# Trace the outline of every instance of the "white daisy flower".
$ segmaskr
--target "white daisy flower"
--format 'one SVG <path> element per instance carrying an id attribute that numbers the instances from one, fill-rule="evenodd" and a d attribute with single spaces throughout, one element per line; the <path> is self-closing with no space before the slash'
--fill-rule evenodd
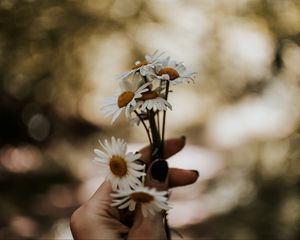
<path id="1" fill-rule="evenodd" d="M 118 189 L 128 191 L 132 188 L 136 188 L 138 186 L 142 184 L 139 178 L 146 175 L 143 171 L 144 169 L 144 165 L 141 165 L 135 162 L 134 161 L 140 158 L 142 154 L 126 153 L 127 147 L 126 143 L 121 139 L 116 139 L 112 137 L 110 145 L 106 139 L 104 145 L 100 140 L 99 142 L 104 151 L 97 149 L 94 150 L 95 154 L 97 155 L 94 160 L 95 162 L 107 164 L 110 170 L 108 171 L 106 179 L 111 182 L 112 188 L 115 192 Z"/>
<path id="2" fill-rule="evenodd" d="M 151 189 L 147 187 L 140 186 L 135 189 L 127 191 L 119 191 L 115 193 L 111 194 L 113 198 L 111 206 L 123 209 L 129 207 L 130 212 L 134 210 L 137 204 L 141 204 L 141 208 L 143 216 L 147 217 L 149 213 L 153 215 L 157 212 L 159 212 L 162 210 L 169 210 L 170 208 L 167 203 L 168 197 L 167 199 L 168 191 L 157 191 L 155 188 Z"/>
<path id="3" fill-rule="evenodd" d="M 149 73 L 147 72 L 152 72 L 154 67 L 154 64 L 158 63 L 161 59 L 161 58 L 164 53 L 157 50 L 151 55 L 146 55 L 144 60 L 140 61 L 136 61 L 131 70 L 121 74 L 116 78 L 118 79 L 122 79 L 126 78 L 130 75 L 134 73 L 139 71 L 139 73 L 143 76 L 145 76 Z"/>
<path id="4" fill-rule="evenodd" d="M 139 100 L 140 100 L 138 103 L 138 107 L 141 111 L 145 111 L 147 109 L 149 110 L 154 109 L 152 110 L 166 111 L 168 107 L 171 111 L 172 109 L 172 107 L 170 103 L 161 96 L 158 92 L 154 90 L 153 91 L 149 90 L 151 91 L 144 92 Z"/>
<path id="5" fill-rule="evenodd" d="M 115 95 L 116 96 L 109 97 L 104 100 L 102 105 L 101 110 L 105 117 L 107 117 L 111 115 L 113 115 L 112 119 L 112 123 L 117 119 L 123 110 L 124 108 L 125 110 L 125 115 L 128 120 L 130 120 L 130 114 L 136 107 L 138 98 L 142 97 L 142 93 L 148 91 L 147 86 L 150 85 L 150 82 L 141 85 L 141 82 L 137 75 L 135 74 L 131 82 L 125 80 L 120 82 L 120 87 L 117 91 Z"/>
<path id="6" fill-rule="evenodd" d="M 171 85 L 176 85 L 184 82 L 188 82 L 188 83 L 192 80 L 193 82 L 193 78 L 192 78 L 195 73 L 196 72 L 193 72 L 187 71 L 185 66 L 181 63 L 179 63 L 175 61 L 170 60 L 170 57 L 167 58 L 160 62 L 160 64 L 156 65 L 156 69 L 155 69 L 157 76 L 157 80 L 161 80 L 170 81 Z"/>

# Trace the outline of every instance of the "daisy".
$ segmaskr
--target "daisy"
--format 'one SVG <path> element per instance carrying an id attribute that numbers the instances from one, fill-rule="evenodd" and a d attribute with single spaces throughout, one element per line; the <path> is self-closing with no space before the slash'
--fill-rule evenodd
<path id="1" fill-rule="evenodd" d="M 171 111 L 172 109 L 172 107 L 170 103 L 161 96 L 158 92 L 154 90 L 152 92 L 151 90 L 143 93 L 142 92 L 142 97 L 138 100 L 140 100 L 138 103 L 138 109 L 139 107 L 141 111 L 145 111 L 147 109 L 149 110 L 154 109 L 152 110 L 166 111 L 168 107 Z"/>
<path id="2" fill-rule="evenodd" d="M 157 50 L 151 55 L 146 55 L 144 60 L 140 61 L 136 61 L 131 70 L 121 74 L 116 78 L 118 79 L 122 79 L 126 78 L 130 75 L 136 72 L 139 72 L 142 76 L 146 76 L 148 72 L 152 72 L 152 70 L 154 67 L 154 65 L 160 61 L 162 56 L 164 53 Z"/>
<path id="3" fill-rule="evenodd" d="M 143 216 L 147 217 L 149 213 L 155 216 L 155 212 L 159 212 L 162 210 L 169 210 L 170 208 L 167 203 L 168 198 L 167 197 L 168 191 L 157 191 L 155 188 L 151 189 L 147 187 L 140 186 L 135 189 L 127 191 L 119 191 L 115 193 L 111 194 L 113 198 L 112 206 L 122 209 L 129 207 L 130 212 L 134 210 L 137 204 L 141 204 L 141 208 Z"/>
<path id="4" fill-rule="evenodd" d="M 117 119 L 123 110 L 124 108 L 125 110 L 125 115 L 128 120 L 130 119 L 130 113 L 136 108 L 137 102 L 136 100 L 141 97 L 142 97 L 142 93 L 148 91 L 147 86 L 150 85 L 150 81 L 144 84 L 143 85 L 140 79 L 138 79 L 138 75 L 135 74 L 131 82 L 125 80 L 120 82 L 120 87 L 117 91 L 115 95 L 116 96 L 109 97 L 104 100 L 102 105 L 101 110 L 105 117 L 107 117 L 111 115 L 113 115 L 112 119 L 112 123 Z"/>
<path id="5" fill-rule="evenodd" d="M 192 78 L 195 73 L 196 72 L 193 72 L 187 71 L 185 66 L 181 63 L 179 63 L 175 61 L 170 60 L 170 57 L 167 58 L 160 62 L 162 63 L 157 65 L 155 70 L 157 75 L 157 80 L 161 80 L 168 81 L 173 85 L 176 85 L 184 82 L 188 82 L 189 84 L 189 82 L 194 79 Z"/>
<path id="6" fill-rule="evenodd" d="M 106 179 L 111 182 L 112 188 L 115 192 L 118 189 L 128 191 L 132 188 L 134 188 L 141 185 L 140 177 L 145 176 L 144 170 L 144 166 L 136 163 L 135 161 L 141 157 L 141 154 L 127 153 L 126 154 L 127 146 L 123 139 L 116 139 L 112 137 L 110 145 L 106 139 L 104 145 L 100 140 L 99 142 L 104 151 L 97 149 L 94 150 L 95 154 L 97 155 L 94 160 L 95 162 L 107 164 L 109 167 L 110 171 L 108 171 Z"/>

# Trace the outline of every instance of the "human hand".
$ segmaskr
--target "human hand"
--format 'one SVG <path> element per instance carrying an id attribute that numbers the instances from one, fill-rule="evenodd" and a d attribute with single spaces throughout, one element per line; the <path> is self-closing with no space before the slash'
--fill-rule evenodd
<path id="1" fill-rule="evenodd" d="M 105 181 L 88 201 L 75 211 L 71 217 L 70 226 L 74 239 L 137 239 L 166 239 L 166 235 L 163 223 L 163 213 L 158 213 L 153 216 L 144 217 L 138 207 L 136 211 L 132 227 L 129 227 L 122 221 L 120 212 L 117 208 L 111 207 L 112 199 L 110 195 L 112 191 L 110 183 Z M 169 170 L 165 161 L 155 161 L 151 164 L 151 148 L 148 146 L 139 151 L 142 155 L 141 159 L 148 167 L 146 179 L 146 185 L 159 191 L 167 190 L 169 188 L 183 186 L 194 183 L 198 177 L 198 171 L 170 168 Z M 180 151 L 185 146 L 185 138 L 179 138 L 175 139 L 165 140 L 164 151 L 166 159 Z"/>

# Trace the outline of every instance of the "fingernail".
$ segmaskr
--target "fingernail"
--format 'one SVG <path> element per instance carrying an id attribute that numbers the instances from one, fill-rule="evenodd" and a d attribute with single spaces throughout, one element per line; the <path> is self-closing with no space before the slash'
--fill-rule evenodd
<path id="1" fill-rule="evenodd" d="M 166 161 L 158 159 L 153 162 L 151 166 L 151 176 L 153 179 L 158 181 L 162 183 L 166 180 L 168 172 L 168 165 Z"/>
<path id="2" fill-rule="evenodd" d="M 181 138 L 185 143 L 186 140 L 186 136 L 181 136 Z"/>
<path id="3" fill-rule="evenodd" d="M 193 172 L 197 175 L 197 179 L 199 176 L 199 172 L 196 170 L 190 170 Z"/>

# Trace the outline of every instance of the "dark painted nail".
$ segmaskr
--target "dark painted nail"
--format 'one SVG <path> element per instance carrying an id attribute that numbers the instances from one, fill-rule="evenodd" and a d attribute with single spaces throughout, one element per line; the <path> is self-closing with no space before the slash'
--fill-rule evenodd
<path id="1" fill-rule="evenodd" d="M 181 138 L 185 143 L 186 140 L 186 136 L 181 136 Z"/>
<path id="2" fill-rule="evenodd" d="M 163 183 L 163 181 L 164 183 L 168 174 L 168 165 L 166 161 L 164 160 L 159 160 L 161 159 L 154 161 L 152 165 L 151 166 L 151 176 L 153 179 Z"/>
<path id="3" fill-rule="evenodd" d="M 198 178 L 199 176 L 199 172 L 196 170 L 190 170 L 193 172 L 197 175 Z"/>

